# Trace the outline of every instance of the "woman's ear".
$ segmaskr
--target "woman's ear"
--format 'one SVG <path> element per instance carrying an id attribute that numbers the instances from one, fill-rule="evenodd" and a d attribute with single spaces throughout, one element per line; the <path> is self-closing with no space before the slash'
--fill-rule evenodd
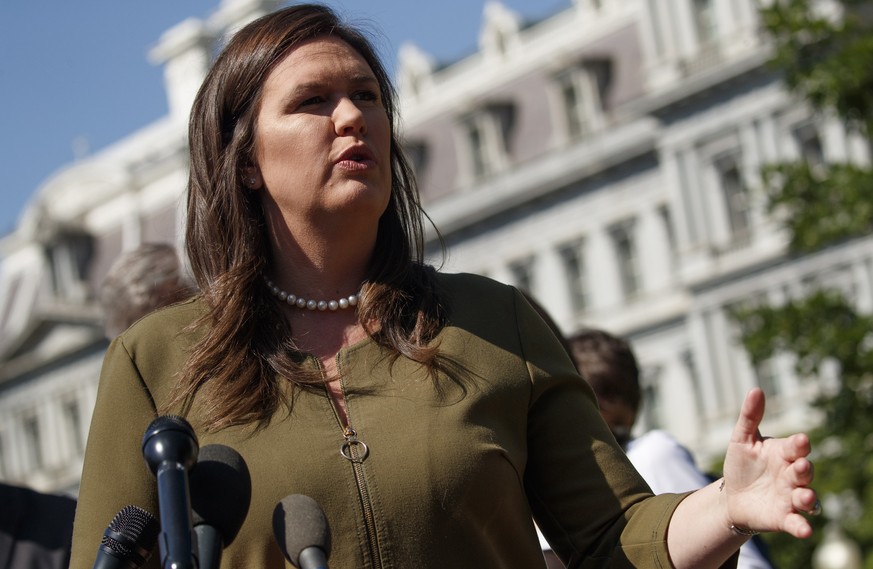
<path id="1" fill-rule="evenodd" d="M 253 165 L 251 166 L 247 166 L 243 168 L 243 181 L 246 187 L 251 190 L 260 190 L 263 186 L 263 180 L 259 168 Z"/>

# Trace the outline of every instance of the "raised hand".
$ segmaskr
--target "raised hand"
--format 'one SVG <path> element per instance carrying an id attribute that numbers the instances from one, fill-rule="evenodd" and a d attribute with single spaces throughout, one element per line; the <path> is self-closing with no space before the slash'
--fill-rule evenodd
<path id="1" fill-rule="evenodd" d="M 747 394 L 726 453 L 722 491 L 727 506 L 728 524 L 736 527 L 761 531 L 782 531 L 799 538 L 808 538 L 812 533 L 812 527 L 803 514 L 816 514 L 821 511 L 815 491 L 808 487 L 813 479 L 813 466 L 807 457 L 810 452 L 810 441 L 806 434 L 795 434 L 785 438 L 761 437 L 759 426 L 764 415 L 765 397 L 761 389 L 755 388 Z"/>

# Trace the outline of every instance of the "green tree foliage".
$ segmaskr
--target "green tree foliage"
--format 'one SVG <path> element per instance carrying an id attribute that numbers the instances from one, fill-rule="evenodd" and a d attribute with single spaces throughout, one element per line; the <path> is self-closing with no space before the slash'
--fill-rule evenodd
<path id="1" fill-rule="evenodd" d="M 783 74 L 788 88 L 800 95 L 817 109 L 832 110 L 850 122 L 852 126 L 870 131 L 873 118 L 873 70 L 870 66 L 870 56 L 873 51 L 873 36 L 870 32 L 873 13 L 870 0 L 772 0 L 760 10 L 765 30 L 774 42 L 775 52 L 773 63 Z"/>
<path id="2" fill-rule="evenodd" d="M 873 4 L 870 0 L 851 0 L 824 2 L 813 0 L 775 0 L 760 11 L 764 28 L 773 41 L 775 50 L 772 64 L 783 76 L 788 88 L 818 111 L 838 116 L 850 131 L 857 132 L 868 140 L 873 130 Z M 870 197 L 873 186 L 873 173 L 870 168 L 844 163 L 810 164 L 802 161 L 769 165 L 762 172 L 769 210 L 781 221 L 790 235 L 790 250 L 796 253 L 808 252 L 860 235 L 869 234 L 873 228 L 873 201 Z M 823 6 L 840 6 L 839 10 L 821 8 Z"/>
<path id="3" fill-rule="evenodd" d="M 838 520 L 845 532 L 863 548 L 865 569 L 873 569 L 873 517 L 863 513 L 873 511 L 873 317 L 859 313 L 853 300 L 837 290 L 811 287 L 807 295 L 778 306 L 744 307 L 731 313 L 740 325 L 742 341 L 756 365 L 776 355 L 791 354 L 800 381 L 808 385 L 816 381 L 820 394 L 812 404 L 821 418 L 810 432 L 816 455 L 816 488 L 821 495 L 840 495 L 849 507 Z M 873 0 L 850 0 L 823 2 L 812 0 L 775 0 L 760 8 L 763 24 L 775 47 L 772 63 L 792 92 L 821 114 L 841 119 L 847 129 L 869 141 L 873 128 Z M 766 165 L 761 173 L 768 209 L 789 235 L 789 255 L 826 254 L 828 246 L 868 237 L 873 231 L 873 172 L 869 166 L 849 163 L 812 163 L 803 161 Z M 824 520 L 813 519 L 818 531 L 812 540 L 802 541 L 776 534 L 767 536 L 772 556 L 780 568 L 809 567 L 812 551 L 821 537 Z"/>
<path id="4" fill-rule="evenodd" d="M 849 164 L 811 165 L 805 162 L 766 165 L 762 172 L 762 177 L 767 193 L 767 208 L 769 213 L 775 215 L 788 232 L 790 252 L 800 254 L 821 249 L 829 245 L 870 233 L 873 228 L 873 172 L 870 168 Z"/>
<path id="5" fill-rule="evenodd" d="M 816 489 L 822 495 L 835 495 L 851 498 L 851 507 L 840 520 L 846 533 L 860 544 L 867 553 L 866 567 L 873 567 L 873 525 L 869 517 L 852 515 L 852 510 L 863 512 L 873 511 L 873 422 L 873 317 L 859 314 L 841 292 L 829 290 L 820 290 L 777 307 L 768 306 L 738 310 L 733 314 L 741 324 L 744 344 L 754 362 L 762 362 L 780 353 L 791 353 L 795 359 L 795 368 L 802 382 L 820 381 L 821 393 L 812 404 L 821 412 L 821 425 L 809 432 L 816 452 Z M 801 542 L 787 536 L 775 534 L 767 537 L 779 567 L 805 567 L 819 539 Z M 815 518 L 817 538 L 821 536 L 822 520 Z M 830 366 L 830 373 L 822 373 Z"/>

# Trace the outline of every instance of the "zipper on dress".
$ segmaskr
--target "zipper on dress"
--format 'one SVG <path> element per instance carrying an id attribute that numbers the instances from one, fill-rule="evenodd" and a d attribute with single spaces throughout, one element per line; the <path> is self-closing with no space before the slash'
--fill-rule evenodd
<path id="1" fill-rule="evenodd" d="M 358 439 L 356 430 L 352 427 L 351 414 L 348 404 L 345 405 L 347 424 L 343 426 L 341 420 L 342 432 L 344 441 L 340 448 L 340 455 L 351 463 L 356 485 L 358 491 L 364 518 L 366 537 L 374 569 L 381 569 L 383 565 L 378 541 L 375 516 L 363 467 L 363 463 L 369 454 L 369 447 L 362 441 Z M 344 382 L 340 373 L 340 389 L 344 402 L 345 398 Z M 330 400 L 338 419 L 340 414 L 328 392 Z M 336 368 L 338 373 L 340 368 L 339 354 L 336 356 Z"/>

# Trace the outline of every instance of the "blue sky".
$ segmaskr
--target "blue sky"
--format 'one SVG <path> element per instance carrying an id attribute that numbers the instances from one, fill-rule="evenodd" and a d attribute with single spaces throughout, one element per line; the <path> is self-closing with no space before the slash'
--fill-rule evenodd
<path id="1" fill-rule="evenodd" d="M 147 53 L 165 30 L 189 17 L 205 18 L 217 8 L 220 0 L 0 0 L 0 173 L 0 236 L 10 233 L 27 202 L 51 175 L 74 160 L 74 150 L 95 152 L 166 114 L 167 107 L 160 68 L 148 62 Z M 475 50 L 485 0 L 327 0 L 328 4 L 353 18 L 365 18 L 384 34 L 392 61 L 403 42 L 411 41 L 441 61 L 453 61 Z M 503 0 L 503 4 L 529 19 L 540 19 L 570 5 L 570 0 Z"/>

